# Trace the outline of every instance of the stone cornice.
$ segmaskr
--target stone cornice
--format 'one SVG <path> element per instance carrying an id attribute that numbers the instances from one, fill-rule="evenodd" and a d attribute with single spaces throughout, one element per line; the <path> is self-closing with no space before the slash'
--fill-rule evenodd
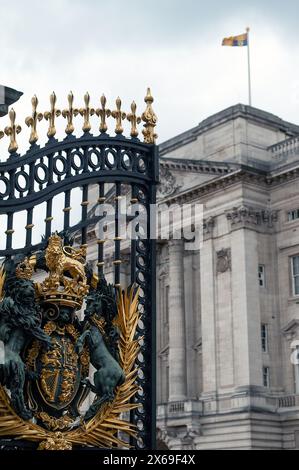
<path id="1" fill-rule="evenodd" d="M 298 162 L 297 164 L 292 166 L 293 167 L 282 167 L 278 169 L 274 170 L 271 171 L 266 178 L 267 184 L 272 185 L 278 185 L 295 179 L 298 178 L 299 174 L 299 167 Z"/>
<path id="2" fill-rule="evenodd" d="M 239 169 L 227 174 L 212 179 L 194 187 L 168 197 L 164 198 L 161 202 L 169 204 L 178 203 L 186 203 L 210 193 L 216 192 L 241 181 L 266 187 L 277 185 L 296 179 L 299 175 L 299 166 L 276 174 L 267 173 L 266 171 L 254 169 L 241 164 Z"/>
<path id="3" fill-rule="evenodd" d="M 243 166 L 237 163 L 236 163 L 202 160 L 190 159 L 170 158 L 166 158 L 160 157 L 160 168 L 166 168 L 170 170 L 178 170 L 183 172 L 185 171 L 190 172 L 190 171 L 203 174 L 208 174 L 212 176 L 221 176 L 230 173 L 239 169 Z"/>
<path id="4" fill-rule="evenodd" d="M 214 178 L 195 187 L 187 189 L 184 191 L 164 199 L 161 202 L 169 204 L 178 203 L 184 203 L 189 202 L 199 197 L 201 197 L 207 194 L 215 192 L 238 182 L 243 181 L 249 182 L 257 184 L 262 184 L 267 185 L 264 172 L 256 171 L 251 171 L 240 169 L 229 174 L 216 178 Z"/>

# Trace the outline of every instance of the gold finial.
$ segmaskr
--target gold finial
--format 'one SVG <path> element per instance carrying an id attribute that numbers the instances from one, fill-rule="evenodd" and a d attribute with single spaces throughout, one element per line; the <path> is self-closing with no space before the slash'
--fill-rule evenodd
<path id="1" fill-rule="evenodd" d="M 121 99 L 118 97 L 116 100 L 116 110 L 112 111 L 111 115 L 116 121 L 115 133 L 117 134 L 121 134 L 123 133 L 122 120 L 124 120 L 126 117 L 126 112 L 125 114 L 122 110 L 121 112 Z"/>
<path id="2" fill-rule="evenodd" d="M 10 144 L 8 149 L 9 153 L 13 153 L 17 151 L 18 147 L 17 140 L 16 142 L 16 137 L 21 131 L 21 126 L 15 124 L 16 114 L 13 108 L 9 111 L 10 125 L 11 126 L 6 126 L 4 131 L 7 136 L 10 136 Z"/>
<path id="3" fill-rule="evenodd" d="M 142 132 L 144 136 L 144 141 L 145 143 L 154 144 L 157 137 L 159 137 L 155 133 L 155 128 L 157 121 L 157 117 L 153 110 L 152 105 L 152 104 L 154 100 L 151 94 L 151 91 L 149 87 L 147 90 L 147 94 L 144 100 L 147 106 L 145 111 L 142 115 L 142 120 L 145 122 L 143 131 Z"/>
<path id="4" fill-rule="evenodd" d="M 136 111 L 137 107 L 135 101 L 133 101 L 131 105 L 131 113 L 127 115 L 127 118 L 128 120 L 131 124 L 131 131 L 130 133 L 131 137 L 136 138 L 137 138 L 139 133 L 137 128 L 137 124 L 140 124 L 141 120 L 141 117 L 137 116 L 136 115 Z"/>
<path id="5" fill-rule="evenodd" d="M 94 109 L 89 107 L 90 100 L 90 96 L 88 92 L 85 93 L 84 98 L 85 108 L 81 108 L 79 111 L 82 116 L 84 116 L 84 123 L 82 127 L 82 130 L 85 132 L 89 132 L 91 128 L 90 120 L 90 116 L 94 115 L 95 111 Z"/>
<path id="6" fill-rule="evenodd" d="M 50 96 L 50 103 L 51 107 L 50 111 L 46 111 L 44 114 L 45 120 L 49 121 L 49 125 L 47 135 L 49 138 L 54 137 L 56 133 L 55 122 L 55 117 L 56 117 L 60 116 L 61 112 L 61 111 L 55 108 L 56 102 L 56 95 L 54 91 Z"/>
<path id="7" fill-rule="evenodd" d="M 104 94 L 103 94 L 100 99 L 101 104 L 101 108 L 98 108 L 96 111 L 97 116 L 100 116 L 101 121 L 100 124 L 99 129 L 101 133 L 105 133 L 107 130 L 106 117 L 108 117 L 111 115 L 111 111 L 108 109 L 106 109 L 106 98 Z"/>
<path id="8" fill-rule="evenodd" d="M 67 119 L 67 125 L 65 129 L 66 134 L 71 135 L 74 131 L 73 117 L 78 115 L 79 111 L 78 109 L 74 109 L 73 106 L 74 97 L 72 91 L 68 94 L 68 102 L 69 106 L 68 109 L 64 109 L 62 112 L 62 116 Z"/>
<path id="9" fill-rule="evenodd" d="M 37 126 L 37 122 L 42 120 L 43 118 L 43 114 L 37 112 L 38 99 L 35 94 L 31 99 L 32 107 L 32 116 L 30 116 L 26 117 L 25 122 L 28 127 L 32 126 L 31 127 L 31 132 L 29 140 L 29 143 L 32 144 L 36 143 L 38 141 Z"/>

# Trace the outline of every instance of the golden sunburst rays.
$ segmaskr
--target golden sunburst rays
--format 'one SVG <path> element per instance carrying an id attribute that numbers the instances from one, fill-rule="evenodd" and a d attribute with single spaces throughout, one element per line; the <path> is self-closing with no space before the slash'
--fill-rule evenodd
<path id="1" fill-rule="evenodd" d="M 123 292 L 119 291 L 118 302 L 118 314 L 115 323 L 118 327 L 120 332 L 119 348 L 120 360 L 120 364 L 125 373 L 126 379 L 124 383 L 117 388 L 113 402 L 106 404 L 93 419 L 86 423 L 84 427 L 65 433 L 65 438 L 73 443 L 82 444 L 86 443 L 90 445 L 101 447 L 111 447 L 111 445 L 125 446 L 129 446 L 127 442 L 118 437 L 116 433 L 121 432 L 134 437 L 136 433 L 135 425 L 124 420 L 119 417 L 121 413 L 125 413 L 139 406 L 137 403 L 131 403 L 131 398 L 135 396 L 139 388 L 136 383 L 136 375 L 138 371 L 135 367 L 135 362 L 140 348 L 138 340 L 134 340 L 139 319 L 138 304 L 139 291 L 133 292 L 137 289 L 131 288 L 131 290 Z"/>
<path id="2" fill-rule="evenodd" d="M 0 300 L 1 302 L 4 296 L 4 287 L 6 276 L 5 270 L 4 269 L 4 265 L 3 265 L 0 270 Z"/>
<path id="3" fill-rule="evenodd" d="M 115 323 L 118 327 L 120 332 L 119 350 L 120 358 L 120 364 L 124 371 L 126 377 L 125 382 L 116 389 L 114 400 L 103 405 L 95 417 L 83 424 L 77 429 L 60 433 L 51 432 L 31 422 L 22 420 L 11 407 L 9 398 L 4 388 L 0 384 L 0 436 L 12 436 L 18 439 L 23 439 L 39 443 L 39 449 L 47 448 L 56 450 L 67 448 L 71 445 L 84 445 L 105 448 L 114 446 L 129 447 L 129 444 L 119 437 L 119 432 L 132 436 L 136 436 L 136 427 L 131 423 L 120 418 L 120 415 L 138 407 L 138 403 L 132 403 L 131 399 L 135 396 L 139 388 L 135 381 L 138 370 L 135 366 L 136 359 L 140 349 L 139 340 L 135 339 L 136 330 L 139 318 L 138 305 L 138 291 L 133 287 L 128 292 L 119 290 L 118 303 L 118 313 Z"/>

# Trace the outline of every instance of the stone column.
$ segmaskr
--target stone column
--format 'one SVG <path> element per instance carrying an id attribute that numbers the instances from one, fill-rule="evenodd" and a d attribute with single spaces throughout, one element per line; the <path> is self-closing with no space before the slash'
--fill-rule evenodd
<path id="1" fill-rule="evenodd" d="M 185 328 L 184 293 L 184 269 L 183 260 L 184 246 L 182 240 L 171 240 L 169 243 L 169 401 L 181 401 L 186 399 L 186 351 Z"/>
<path id="2" fill-rule="evenodd" d="M 262 362 L 261 339 L 261 322 L 258 277 L 258 237 L 257 228 L 260 226 L 258 216 L 258 212 L 245 206 L 243 206 L 227 214 L 231 225 L 231 245 L 232 267 L 232 288 L 234 337 L 233 342 L 234 346 L 235 386 L 239 387 L 258 386 L 262 386 Z"/>
<path id="3" fill-rule="evenodd" d="M 202 342 L 202 354 L 203 382 L 202 393 L 208 395 L 215 392 L 217 389 L 216 364 L 217 366 L 216 353 L 216 336 L 215 313 L 215 280 L 214 257 L 213 239 L 207 235 L 200 253 L 200 267 L 201 299 Z"/>

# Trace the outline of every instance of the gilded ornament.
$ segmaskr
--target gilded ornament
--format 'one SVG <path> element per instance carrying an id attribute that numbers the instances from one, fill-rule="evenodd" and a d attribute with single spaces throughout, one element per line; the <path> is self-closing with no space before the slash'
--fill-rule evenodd
<path id="1" fill-rule="evenodd" d="M 16 137 L 21 131 L 21 126 L 15 124 L 16 118 L 16 114 L 13 108 L 11 108 L 9 112 L 10 126 L 6 126 L 4 130 L 5 134 L 10 137 L 10 144 L 8 150 L 11 154 L 17 151 L 18 147 Z"/>
<path id="2" fill-rule="evenodd" d="M 66 119 L 67 119 L 67 125 L 65 129 L 66 134 L 69 135 L 73 133 L 74 129 L 73 118 L 78 115 L 79 111 L 79 110 L 73 107 L 74 96 L 73 95 L 72 90 L 68 95 L 68 109 L 64 109 L 62 112 L 62 116 Z"/>
<path id="3" fill-rule="evenodd" d="M 44 281 L 34 283 L 30 278 L 36 259 L 30 256 L 15 266 L 15 271 L 0 271 L 0 284 L 2 300 L 0 304 L 0 320 L 4 320 L 3 312 L 8 312 L 7 322 L 13 318 L 15 322 L 4 327 L 9 333 L 9 340 L 14 341 L 14 325 L 19 325 L 19 332 L 23 327 L 23 304 L 28 306 L 24 314 L 30 333 L 26 330 L 26 340 L 23 345 L 24 351 L 14 355 L 15 366 L 10 371 L 26 371 L 26 388 L 25 383 L 25 373 L 16 380 L 7 376 L 0 386 L 0 436 L 29 440 L 37 443 L 39 450 L 66 450 L 78 445 L 104 447 L 129 445 L 118 436 L 118 431 L 136 436 L 135 426 L 119 416 L 139 406 L 130 400 L 138 390 L 135 365 L 140 346 L 135 337 L 139 317 L 138 304 L 138 294 L 135 290 L 120 292 L 117 300 L 114 287 L 93 275 L 93 283 L 89 295 L 85 271 L 85 248 L 64 247 L 60 237 L 55 233 L 49 239 L 46 252 L 43 256 L 48 272 Z M 91 390 L 97 395 L 84 416 L 80 412 L 80 407 Z M 76 312 L 86 298 L 83 322 L 79 321 Z M 90 363 L 95 368 L 93 384 L 88 381 Z M 4 387 L 10 384 L 10 397 Z M 43 408 L 46 402 L 48 411 Z M 30 421 L 33 416 L 37 422 Z"/>
<path id="4" fill-rule="evenodd" d="M 151 94 L 150 88 L 147 89 L 147 94 L 144 100 L 147 106 L 145 111 L 142 115 L 142 120 L 145 122 L 143 131 L 142 131 L 144 138 L 144 142 L 150 144 L 155 144 L 156 138 L 158 137 L 156 133 L 155 134 L 155 129 L 157 121 L 157 117 L 153 110 L 152 105 L 152 104 L 154 100 Z"/>
<path id="5" fill-rule="evenodd" d="M 103 94 L 100 99 L 101 104 L 101 108 L 98 108 L 96 111 L 97 116 L 101 117 L 100 118 L 100 122 L 99 131 L 102 133 L 106 133 L 108 128 L 107 126 L 106 119 L 108 117 L 112 114 L 111 113 L 110 109 L 106 109 L 106 98 L 104 94 Z"/>
<path id="6" fill-rule="evenodd" d="M 82 117 L 83 115 L 84 119 L 84 122 L 82 128 L 82 129 L 84 132 L 88 132 L 91 130 L 90 117 L 91 116 L 95 114 L 95 110 L 92 108 L 90 108 L 90 96 L 88 92 L 85 93 L 84 98 L 85 107 L 80 109 L 79 111 Z"/>
<path id="7" fill-rule="evenodd" d="M 44 114 L 45 120 L 49 121 L 49 125 L 47 134 L 48 138 L 51 138 L 55 136 L 56 132 L 55 122 L 55 118 L 61 115 L 61 111 L 55 107 L 56 105 L 56 100 L 57 100 L 55 92 L 53 92 L 50 96 L 50 111 L 46 111 Z"/>
<path id="8" fill-rule="evenodd" d="M 137 125 L 141 123 L 141 117 L 137 116 L 136 115 L 136 109 L 137 107 L 135 101 L 133 101 L 131 105 L 131 114 L 130 112 L 127 116 L 128 121 L 131 123 L 131 131 L 130 133 L 131 137 L 136 138 L 137 138 L 139 133 L 137 127 Z"/>
<path id="9" fill-rule="evenodd" d="M 121 109 L 121 99 L 118 97 L 116 100 L 116 110 L 112 111 L 111 115 L 116 121 L 115 133 L 118 135 L 122 134 L 124 129 L 123 129 L 122 125 L 122 121 L 126 118 L 126 113 L 124 113 Z"/>
<path id="10" fill-rule="evenodd" d="M 38 112 L 37 113 L 38 99 L 35 94 L 31 100 L 32 106 L 32 115 L 27 117 L 26 116 L 25 122 L 28 127 L 31 127 L 31 132 L 29 140 L 29 143 L 32 144 L 36 143 L 38 140 L 37 127 L 37 123 L 43 119 L 43 114 Z"/>
<path id="11" fill-rule="evenodd" d="M 54 433 L 44 441 L 41 442 L 38 447 L 38 450 L 72 450 L 72 446 L 64 437 L 63 433 L 59 431 Z"/>

